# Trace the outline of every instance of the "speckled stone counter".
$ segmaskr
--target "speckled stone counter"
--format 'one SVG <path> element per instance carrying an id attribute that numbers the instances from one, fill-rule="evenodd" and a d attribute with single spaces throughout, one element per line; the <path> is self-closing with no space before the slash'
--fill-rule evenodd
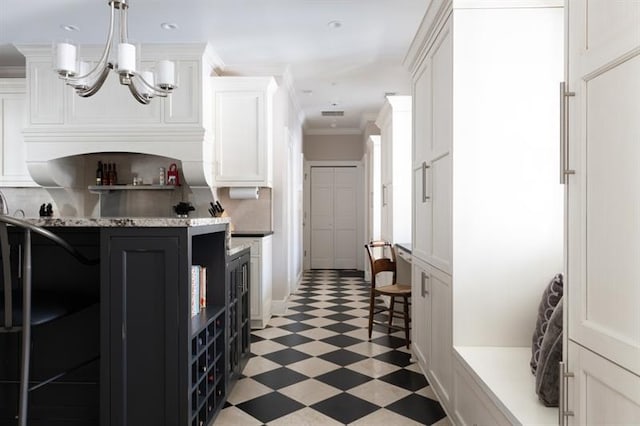
<path id="1" fill-rule="evenodd" d="M 215 218 L 211 217 L 199 218 L 181 218 L 159 217 L 148 217 L 130 218 L 126 217 L 96 218 L 74 217 L 52 217 L 50 218 L 24 218 L 25 221 L 39 226 L 52 227 L 192 227 L 222 224 L 226 224 L 230 222 L 230 217 Z"/>

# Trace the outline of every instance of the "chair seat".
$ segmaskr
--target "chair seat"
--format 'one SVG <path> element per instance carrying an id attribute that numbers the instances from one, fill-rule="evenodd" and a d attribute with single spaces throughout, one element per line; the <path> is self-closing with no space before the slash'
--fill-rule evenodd
<path id="1" fill-rule="evenodd" d="M 95 300 L 88 300 L 85 298 L 71 297 L 67 294 L 61 294 L 54 292 L 37 291 L 32 293 L 31 302 L 31 324 L 35 326 L 43 324 L 70 314 L 79 310 L 86 306 L 98 302 Z M 13 327 L 21 327 L 23 319 L 22 298 L 22 291 L 15 291 L 12 293 L 13 307 Z M 4 327 L 5 323 L 4 314 L 4 297 L 0 294 L 0 327 Z"/>
<path id="2" fill-rule="evenodd" d="M 411 291 L 411 286 L 403 284 L 395 284 L 391 285 L 377 287 L 375 290 L 377 293 L 389 296 L 402 296 L 409 295 L 410 297 Z"/>

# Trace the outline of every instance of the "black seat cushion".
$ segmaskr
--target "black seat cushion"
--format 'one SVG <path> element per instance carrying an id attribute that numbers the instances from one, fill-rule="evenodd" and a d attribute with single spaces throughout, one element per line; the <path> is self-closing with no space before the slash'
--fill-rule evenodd
<path id="1" fill-rule="evenodd" d="M 31 301 L 31 325 L 40 325 L 73 313 L 80 310 L 85 307 L 97 302 L 97 300 L 91 298 L 48 291 L 33 291 Z M 22 326 L 23 315 L 22 302 L 22 291 L 12 291 L 13 309 L 13 313 L 12 317 L 14 326 Z M 0 293 L 0 327 L 5 327 L 4 299 L 4 295 Z"/>

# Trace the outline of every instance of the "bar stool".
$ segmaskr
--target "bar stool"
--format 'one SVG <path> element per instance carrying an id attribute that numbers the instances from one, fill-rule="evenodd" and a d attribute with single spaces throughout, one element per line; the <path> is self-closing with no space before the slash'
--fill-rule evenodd
<path id="1" fill-rule="evenodd" d="M 371 340 L 373 324 L 386 325 L 389 334 L 392 330 L 404 331 L 406 344 L 407 349 L 410 345 L 410 322 L 411 322 L 409 310 L 411 293 L 411 284 L 401 284 L 396 282 L 396 260 L 394 248 L 390 242 L 382 241 L 372 241 L 365 245 L 371 265 L 371 283 L 368 333 Z M 380 286 L 376 284 L 378 274 L 384 272 L 388 272 L 392 274 L 391 284 Z M 377 296 L 387 296 L 391 299 L 389 308 L 384 303 L 376 305 Z M 388 318 L 388 323 L 383 323 L 375 320 L 375 315 L 386 311 Z M 402 299 L 403 310 L 401 311 L 395 309 L 396 298 Z M 403 326 L 393 324 L 393 318 L 399 318 L 403 319 Z"/>
<path id="2" fill-rule="evenodd" d="M 89 259 L 64 240 L 49 230 L 6 215 L 0 215 L 0 241 L 1 271 L 3 279 L 2 293 L 0 295 L 0 333 L 21 333 L 22 339 L 19 403 L 17 419 L 20 426 L 27 426 L 28 392 L 32 391 L 57 380 L 67 374 L 93 362 L 99 358 L 95 357 L 46 379 L 30 385 L 31 328 L 52 322 L 96 303 L 96 300 L 89 300 L 66 293 L 42 292 L 32 289 L 32 234 L 39 234 L 62 248 L 83 265 L 99 265 L 99 259 Z M 9 237 L 8 226 L 22 230 L 22 240 L 12 248 Z"/>

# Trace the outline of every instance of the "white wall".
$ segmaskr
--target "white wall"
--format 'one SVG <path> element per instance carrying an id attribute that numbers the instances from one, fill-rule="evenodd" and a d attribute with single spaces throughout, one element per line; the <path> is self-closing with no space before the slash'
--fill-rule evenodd
<path id="1" fill-rule="evenodd" d="M 354 135 L 304 135 L 304 152 L 305 160 L 310 161 L 360 161 L 364 154 L 362 134 Z"/>

